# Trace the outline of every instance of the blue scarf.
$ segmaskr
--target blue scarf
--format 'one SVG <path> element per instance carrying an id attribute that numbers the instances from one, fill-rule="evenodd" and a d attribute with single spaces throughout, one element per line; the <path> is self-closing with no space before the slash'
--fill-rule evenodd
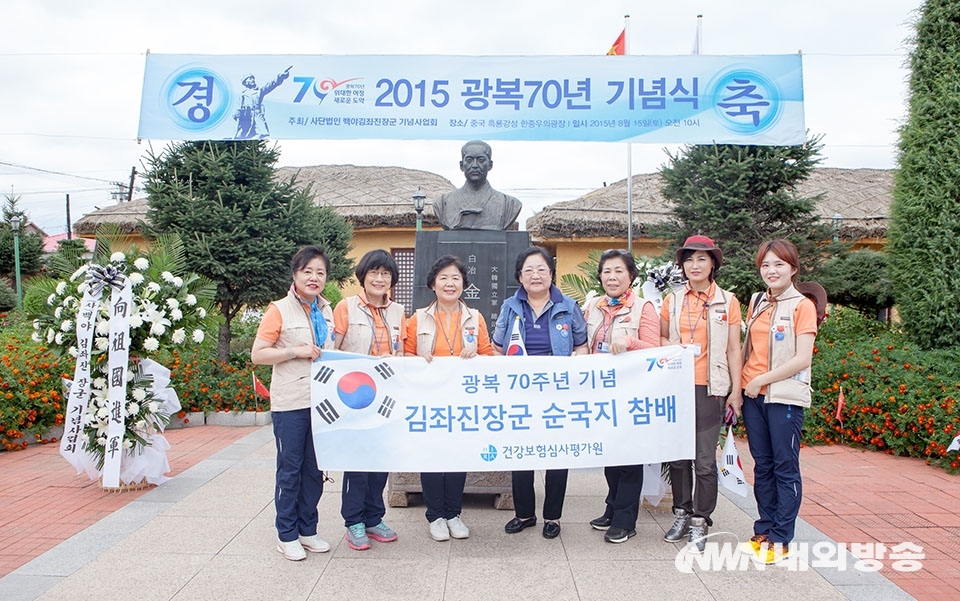
<path id="1" fill-rule="evenodd" d="M 328 331 L 328 327 L 320 308 L 318 298 L 310 304 L 310 317 L 312 324 L 317 346 L 322 347 L 327 339 Z"/>

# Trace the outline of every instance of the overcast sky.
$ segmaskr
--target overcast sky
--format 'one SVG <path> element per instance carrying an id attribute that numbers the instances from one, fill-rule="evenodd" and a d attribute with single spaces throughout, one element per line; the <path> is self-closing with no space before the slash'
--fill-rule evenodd
<path id="1" fill-rule="evenodd" d="M 896 167 L 896 130 L 905 117 L 907 41 L 920 0 L 810 0 L 787 3 L 762 0 L 635 2 L 616 0 L 529 2 L 502 0 L 463 3 L 438 0 L 367 0 L 363 2 L 304 2 L 300 0 L 176 0 L 131 2 L 127 0 L 6 0 L 0 4 L 0 22 L 5 25 L 0 41 L 0 193 L 22 195 L 21 208 L 50 235 L 67 231 L 65 194 L 70 193 L 72 222 L 91 211 L 111 204 L 112 181 L 126 182 L 151 145 L 159 153 L 167 140 L 136 141 L 146 51 L 169 54 L 450 54 L 473 55 L 604 55 L 630 16 L 629 54 L 689 54 L 693 48 L 698 13 L 703 15 L 702 51 L 706 54 L 747 55 L 803 53 L 806 128 L 824 136 L 823 166 L 886 168 Z M 626 152 L 623 144 L 494 141 L 493 186 L 524 201 L 521 223 L 545 204 L 574 198 L 626 176 Z M 460 141 L 280 141 L 280 166 L 335 164 L 398 166 L 436 172 L 459 186 L 464 181 L 458 167 Z M 654 173 L 677 147 L 633 145 L 633 173 Z"/>

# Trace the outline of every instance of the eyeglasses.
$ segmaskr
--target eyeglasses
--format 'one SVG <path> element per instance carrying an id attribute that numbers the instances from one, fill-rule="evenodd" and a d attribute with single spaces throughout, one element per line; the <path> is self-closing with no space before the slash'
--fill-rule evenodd
<path id="1" fill-rule="evenodd" d="M 384 279 L 389 279 L 393 277 L 390 271 L 382 270 L 373 270 L 368 272 L 368 275 L 375 279 L 379 278 Z"/>
<path id="2" fill-rule="evenodd" d="M 534 269 L 530 268 L 526 268 L 521 271 L 521 275 L 528 277 L 534 274 L 539 275 L 537 276 L 545 277 L 549 275 L 549 269 L 543 267 Z"/>

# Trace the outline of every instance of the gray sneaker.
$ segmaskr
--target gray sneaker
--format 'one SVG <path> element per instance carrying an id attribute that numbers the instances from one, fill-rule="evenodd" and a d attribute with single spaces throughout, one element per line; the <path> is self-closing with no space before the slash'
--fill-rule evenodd
<path id="1" fill-rule="evenodd" d="M 370 541 L 365 531 L 365 527 L 363 523 L 359 523 L 348 526 L 345 538 L 350 548 L 356 550 L 365 550 L 371 547 Z"/>
<path id="2" fill-rule="evenodd" d="M 381 520 L 377 525 L 366 527 L 365 531 L 368 537 L 380 542 L 391 542 L 396 541 L 398 537 L 396 532 L 390 528 Z"/>
<path id="3" fill-rule="evenodd" d="M 671 527 L 664 536 L 664 541 L 674 543 L 682 541 L 687 535 L 689 530 L 691 517 L 685 510 L 681 508 L 674 509 L 675 519 Z"/>
<path id="4" fill-rule="evenodd" d="M 689 535 L 687 547 L 688 551 L 695 553 L 704 553 L 705 545 L 708 529 L 705 518 L 701 517 L 694 517 L 690 519 L 689 528 Z"/>

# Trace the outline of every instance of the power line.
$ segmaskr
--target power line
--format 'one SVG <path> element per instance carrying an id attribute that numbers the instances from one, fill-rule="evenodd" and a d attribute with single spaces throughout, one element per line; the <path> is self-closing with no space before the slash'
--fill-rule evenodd
<path id="1" fill-rule="evenodd" d="M 56 171 L 28 166 L 19 164 L 0 161 L 0 165 L 18 168 L 48 174 L 74 178 L 112 184 L 116 181 L 77 175 L 58 171 Z"/>

